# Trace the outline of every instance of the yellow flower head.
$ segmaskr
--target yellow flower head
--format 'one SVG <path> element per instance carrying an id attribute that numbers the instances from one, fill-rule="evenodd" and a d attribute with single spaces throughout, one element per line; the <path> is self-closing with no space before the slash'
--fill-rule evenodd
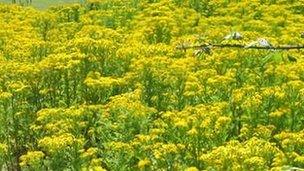
<path id="1" fill-rule="evenodd" d="M 151 164 L 150 160 L 146 158 L 147 159 L 140 160 L 137 165 L 139 169 L 143 169 Z"/>
<path id="2" fill-rule="evenodd" d="M 40 162 L 41 162 L 45 155 L 43 152 L 39 151 L 30 151 L 28 152 L 27 153 L 27 154 L 21 156 L 20 159 L 21 163 L 20 161 L 20 166 L 23 167 L 29 166 L 33 166 L 41 164 Z"/>

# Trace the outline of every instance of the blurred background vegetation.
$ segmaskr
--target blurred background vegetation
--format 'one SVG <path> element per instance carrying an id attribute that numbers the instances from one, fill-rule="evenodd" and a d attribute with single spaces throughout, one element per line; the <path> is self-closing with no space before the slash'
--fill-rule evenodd
<path id="1" fill-rule="evenodd" d="M 62 4 L 73 3 L 77 3 L 81 2 L 79 3 L 86 1 L 84 0 L 32 0 L 32 1 L 31 5 L 39 9 L 45 9 L 51 6 Z M 25 5 L 31 0 L 15 0 L 16 3 L 21 3 Z M 0 3 L 13 3 L 14 0 L 0 0 Z"/>

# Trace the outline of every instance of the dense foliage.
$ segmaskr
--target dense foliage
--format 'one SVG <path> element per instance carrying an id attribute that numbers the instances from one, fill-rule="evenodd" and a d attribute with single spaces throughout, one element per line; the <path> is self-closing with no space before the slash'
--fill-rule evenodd
<path id="1" fill-rule="evenodd" d="M 84 4 L 50 8 L 46 11 L 39 11 L 29 7 L 22 7 L 15 5 L 0 5 L 0 170 L 187 170 L 279 170 L 291 167 L 304 167 L 304 50 L 277 51 L 244 49 L 214 49 L 211 55 L 203 54 L 193 55 L 193 50 L 182 51 L 175 48 L 181 43 L 196 44 L 209 42 L 218 43 L 244 44 L 262 37 L 277 45 L 287 44 L 292 45 L 303 44 L 304 40 L 300 35 L 304 27 L 304 0 L 298 0 L 144 0 L 90 0 Z M 239 31 L 245 36 L 242 40 L 222 40 L 230 31 Z"/>

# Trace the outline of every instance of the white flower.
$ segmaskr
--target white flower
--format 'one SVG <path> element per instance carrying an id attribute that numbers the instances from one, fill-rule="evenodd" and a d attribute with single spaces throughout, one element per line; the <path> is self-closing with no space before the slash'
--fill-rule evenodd
<path id="1" fill-rule="evenodd" d="M 268 40 L 267 42 L 267 40 L 263 38 L 259 38 L 258 41 L 259 45 L 262 47 L 267 47 L 272 48 L 273 47 L 269 42 Z"/>
<path id="2" fill-rule="evenodd" d="M 255 47 L 259 46 L 260 47 L 273 48 L 273 47 L 270 42 L 263 38 L 259 38 L 258 40 L 257 38 L 257 41 L 252 42 L 245 46 L 245 48 Z"/>
<path id="3" fill-rule="evenodd" d="M 238 32 L 231 32 L 231 33 L 225 36 L 224 39 L 227 40 L 233 39 L 234 40 L 239 40 L 243 38 L 243 36 Z"/>

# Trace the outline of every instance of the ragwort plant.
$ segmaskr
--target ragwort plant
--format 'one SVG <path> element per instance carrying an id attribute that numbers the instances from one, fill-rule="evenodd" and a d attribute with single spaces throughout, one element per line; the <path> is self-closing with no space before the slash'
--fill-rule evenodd
<path id="1" fill-rule="evenodd" d="M 292 45 L 303 44 L 303 1 L 283 0 L 229 1 L 203 0 L 88 0 L 84 3 L 53 7 L 41 12 L 31 7 L 0 4 L 0 170 L 188 170 L 278 170 L 304 167 L 303 135 L 304 111 L 304 69 L 303 50 L 277 51 L 249 49 L 212 49 L 212 53 L 199 53 L 195 50 L 176 50 L 176 45 L 209 44 L 246 44 L 263 37 L 275 45 Z M 223 37 L 233 31 L 239 31 L 244 36 L 242 40 L 224 40 Z"/>

